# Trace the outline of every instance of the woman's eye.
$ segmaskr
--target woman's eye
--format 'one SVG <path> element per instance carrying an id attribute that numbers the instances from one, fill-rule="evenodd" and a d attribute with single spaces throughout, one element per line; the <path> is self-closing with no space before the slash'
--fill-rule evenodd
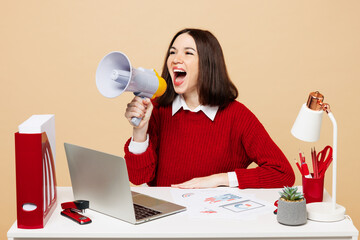
<path id="1" fill-rule="evenodd" d="M 186 55 L 195 55 L 191 52 L 186 52 Z"/>
<path id="2" fill-rule="evenodd" d="M 175 54 L 175 51 L 171 51 L 170 50 L 169 55 Z"/>

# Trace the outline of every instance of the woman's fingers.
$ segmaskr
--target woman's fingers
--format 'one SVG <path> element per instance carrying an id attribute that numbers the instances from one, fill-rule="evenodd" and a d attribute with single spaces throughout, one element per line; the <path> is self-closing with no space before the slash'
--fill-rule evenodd
<path id="1" fill-rule="evenodd" d="M 134 117 L 139 118 L 143 119 L 142 120 L 138 126 L 135 127 L 137 128 L 141 128 L 147 124 L 151 116 L 153 106 L 149 98 L 143 98 L 135 96 L 131 102 L 127 104 L 127 107 L 125 112 L 125 116 L 131 124 L 131 119 Z"/>

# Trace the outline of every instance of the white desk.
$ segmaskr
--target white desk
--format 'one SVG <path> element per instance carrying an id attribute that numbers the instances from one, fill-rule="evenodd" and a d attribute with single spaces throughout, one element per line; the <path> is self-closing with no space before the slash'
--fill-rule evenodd
<path id="1" fill-rule="evenodd" d="M 309 221 L 303 226 L 292 227 L 279 224 L 274 214 L 270 212 L 255 220 L 230 220 L 222 219 L 202 220 L 191 218 L 184 212 L 173 215 L 138 225 L 133 225 L 99 213 L 89 210 L 84 214 L 92 219 L 92 223 L 85 225 L 80 225 L 60 215 L 61 208 L 60 203 L 73 200 L 73 195 L 70 187 L 58 187 L 58 200 L 57 207 L 44 229 L 29 230 L 17 229 L 16 221 L 7 233 L 8 239 L 25 239 L 29 238 L 38 239 L 79 239 L 83 238 L 100 239 L 107 239 L 111 238 L 124 239 L 166 239 L 171 238 L 182 239 L 204 239 L 208 238 L 229 239 L 321 239 L 350 239 L 354 240 L 358 239 L 358 231 L 348 218 L 338 222 L 328 223 Z M 248 189 L 246 190 L 238 190 L 246 194 L 255 194 L 256 197 L 273 203 L 278 197 L 278 191 L 281 189 Z M 159 188 L 137 187 L 132 189 L 152 196 L 172 201 L 169 188 Z M 330 201 L 330 197 L 326 193 L 324 201 Z"/>

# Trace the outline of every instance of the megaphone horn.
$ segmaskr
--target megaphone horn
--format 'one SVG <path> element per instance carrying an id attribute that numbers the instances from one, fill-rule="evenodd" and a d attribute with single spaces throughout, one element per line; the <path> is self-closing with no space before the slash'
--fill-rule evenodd
<path id="1" fill-rule="evenodd" d="M 120 52 L 111 52 L 104 57 L 99 64 L 96 73 L 96 84 L 98 89 L 102 95 L 109 98 L 113 98 L 119 96 L 125 91 L 135 92 L 134 94 L 141 97 L 154 98 L 163 95 L 166 90 L 167 85 L 164 79 L 158 75 L 156 71 L 152 69 L 136 68 L 138 69 L 132 67 L 130 61 L 126 55 Z M 132 118 L 132 122 L 136 127 L 140 123 L 141 119 Z"/>

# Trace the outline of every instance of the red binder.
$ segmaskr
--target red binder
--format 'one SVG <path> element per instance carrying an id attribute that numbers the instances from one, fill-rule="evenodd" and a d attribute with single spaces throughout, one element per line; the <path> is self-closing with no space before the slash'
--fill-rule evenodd
<path id="1" fill-rule="evenodd" d="M 17 222 L 18 228 L 30 229 L 43 228 L 50 217 L 56 206 L 57 195 L 56 188 L 56 183 L 55 168 L 53 156 L 49 141 L 45 132 L 30 134 L 17 132 L 15 135 L 15 147 L 16 169 L 16 183 L 17 205 Z"/>

